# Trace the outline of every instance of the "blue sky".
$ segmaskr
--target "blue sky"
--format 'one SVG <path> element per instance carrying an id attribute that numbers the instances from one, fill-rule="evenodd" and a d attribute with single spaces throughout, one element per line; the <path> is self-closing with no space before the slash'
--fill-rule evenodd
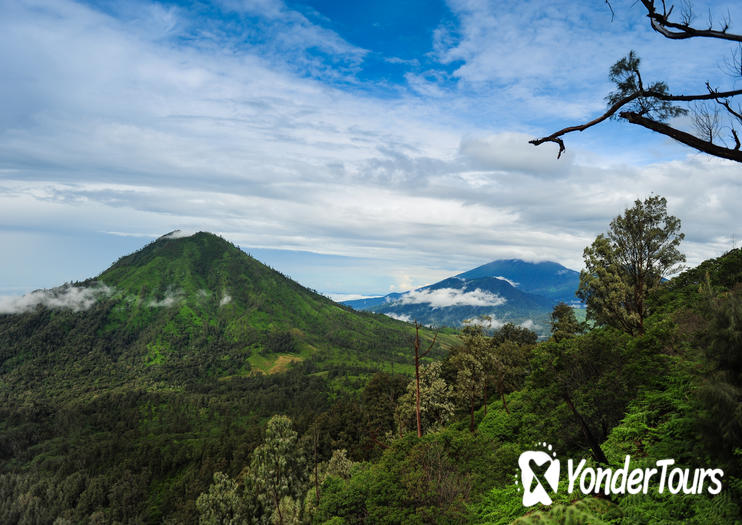
<path id="1" fill-rule="evenodd" d="M 739 87 L 742 81 L 719 74 L 732 47 L 715 41 L 671 42 L 650 31 L 640 7 L 629 1 L 614 1 L 615 19 L 601 0 L 561 1 L 408 0 L 365 2 L 253 0 L 223 0 L 216 2 L 96 2 L 0 0 L 0 206 L 0 293 L 19 293 L 97 274 L 122 255 L 173 229 L 215 231 L 302 283 L 325 293 L 378 294 L 420 286 L 498 258 L 550 259 L 579 270 L 582 249 L 634 200 L 655 193 L 668 197 L 670 211 L 682 219 L 687 238 L 684 248 L 691 264 L 722 253 L 741 237 L 737 208 L 742 196 L 742 167 L 695 152 L 627 124 L 611 122 L 567 140 L 567 156 L 557 161 L 553 144 L 534 149 L 527 140 L 596 116 L 604 107 L 608 67 L 632 48 L 642 57 L 644 79 L 665 79 L 674 92 L 699 92 L 708 78 L 721 88 Z M 697 2 L 697 12 L 711 11 L 742 23 L 740 2 Z"/>

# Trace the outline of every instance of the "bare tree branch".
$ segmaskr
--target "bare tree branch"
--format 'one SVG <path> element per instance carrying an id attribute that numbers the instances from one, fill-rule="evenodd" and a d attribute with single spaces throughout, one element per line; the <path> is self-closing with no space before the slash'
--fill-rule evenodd
<path id="1" fill-rule="evenodd" d="M 623 107 L 633 101 L 640 98 L 653 98 L 666 101 L 685 102 L 689 102 L 703 100 L 714 100 L 742 95 L 742 89 L 733 91 L 721 92 L 714 92 L 696 95 L 673 95 L 645 90 L 638 91 L 620 100 L 614 104 L 601 116 L 593 120 L 581 125 L 571 126 L 558 131 L 548 136 L 528 141 L 533 145 L 537 146 L 547 142 L 553 142 L 559 145 L 558 159 L 566 148 L 561 137 L 566 134 L 577 131 L 583 131 L 610 118 L 614 115 Z M 618 115 L 623 117 L 624 113 L 628 114 L 632 112 L 625 112 Z M 657 121 L 649 120 L 653 122 Z"/>
<path id="2" fill-rule="evenodd" d="M 699 138 L 693 135 L 674 128 L 668 125 L 643 116 L 635 112 L 622 112 L 619 116 L 626 119 L 630 122 L 667 136 L 696 149 L 714 156 L 740 162 L 742 162 L 742 152 L 738 149 L 733 149 L 725 148 Z"/>
<path id="3" fill-rule="evenodd" d="M 669 19 L 672 12 L 672 5 L 668 11 L 663 0 L 663 13 L 659 13 L 656 9 L 654 0 L 641 0 L 641 2 L 647 10 L 651 25 L 653 29 L 667 38 L 672 39 L 685 39 L 697 37 L 703 37 L 742 42 L 742 35 L 738 34 L 728 33 L 729 23 L 726 19 L 721 30 L 716 30 L 712 29 L 712 21 L 709 14 L 709 29 L 700 29 L 692 27 L 690 23 L 693 17 L 692 11 L 686 11 L 681 15 L 682 23 L 673 22 Z"/>

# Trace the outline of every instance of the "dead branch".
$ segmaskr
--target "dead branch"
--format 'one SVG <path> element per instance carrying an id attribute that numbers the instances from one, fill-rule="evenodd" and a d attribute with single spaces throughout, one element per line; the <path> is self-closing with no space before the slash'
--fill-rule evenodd
<path id="1" fill-rule="evenodd" d="M 633 101 L 642 98 L 654 98 L 659 100 L 681 102 L 687 102 L 705 100 L 714 100 L 727 98 L 742 95 L 742 90 L 738 90 L 723 92 L 713 92 L 695 95 L 674 95 L 646 90 L 641 90 L 623 98 L 614 104 L 602 115 L 582 125 L 571 126 L 558 131 L 548 136 L 528 141 L 533 145 L 537 146 L 547 142 L 553 142 L 559 145 L 558 159 L 566 148 L 561 137 L 566 134 L 577 131 L 583 131 L 608 119 L 614 115 L 623 107 Z M 650 119 L 646 119 L 655 122 L 657 122 Z M 623 116 L 623 113 L 618 115 Z"/>
<path id="2" fill-rule="evenodd" d="M 713 38 L 731 41 L 742 42 L 742 35 L 728 32 L 729 26 L 729 22 L 725 21 L 720 30 L 712 29 L 710 20 L 708 29 L 700 29 L 690 26 L 691 17 L 690 13 L 680 17 L 682 20 L 681 24 L 670 20 L 671 13 L 673 8 L 666 9 L 663 1 L 663 13 L 659 13 L 656 9 L 654 0 L 641 0 L 641 2 L 647 10 L 651 25 L 653 29 L 667 38 L 672 39 L 685 39 L 697 37 Z"/>

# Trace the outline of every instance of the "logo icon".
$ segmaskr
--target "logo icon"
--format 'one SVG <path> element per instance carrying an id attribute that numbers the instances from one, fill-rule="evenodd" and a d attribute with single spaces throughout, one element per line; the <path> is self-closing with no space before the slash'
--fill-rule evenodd
<path id="1" fill-rule="evenodd" d="M 560 462 L 556 457 L 556 453 L 552 451 L 552 446 L 545 443 L 538 443 L 546 450 L 532 450 L 524 452 L 520 455 L 518 463 L 521 474 L 521 482 L 523 489 L 523 505 L 527 507 L 540 503 L 544 505 L 549 505 L 553 502 L 549 493 L 557 493 L 560 474 Z"/>

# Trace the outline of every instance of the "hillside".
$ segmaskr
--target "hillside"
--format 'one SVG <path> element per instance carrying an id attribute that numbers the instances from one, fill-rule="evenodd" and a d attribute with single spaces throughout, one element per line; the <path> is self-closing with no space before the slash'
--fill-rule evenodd
<path id="1" fill-rule="evenodd" d="M 221 377 L 271 371 L 277 364 L 312 358 L 316 362 L 350 362 L 374 366 L 381 361 L 406 363 L 410 327 L 385 317 L 354 312 L 304 287 L 269 268 L 219 237 L 205 232 L 188 237 L 176 238 L 163 237 L 132 254 L 122 258 L 96 278 L 42 293 L 84 302 L 68 308 L 39 306 L 15 315 L 0 316 L 0 368 L 10 381 L 20 380 L 25 370 L 36 367 L 35 348 L 43 349 L 45 359 L 60 358 L 56 366 L 78 366 L 92 354 L 97 354 L 123 377 L 182 380 L 179 373 L 197 366 L 199 376 Z M 67 360 L 68 354 L 78 356 L 74 361 Z"/>
<path id="2" fill-rule="evenodd" d="M 741 523 L 742 467 L 739 445 L 742 434 L 742 384 L 740 346 L 742 339 L 742 252 L 739 248 L 678 275 L 649 296 L 649 312 L 644 333 L 633 335 L 603 325 L 527 348 L 526 375 L 511 384 L 506 395 L 478 403 L 472 433 L 466 410 L 459 411 L 459 419 L 429 431 L 421 439 L 410 433 L 393 441 L 378 460 L 359 465 L 346 480 L 328 476 L 314 523 L 362 523 L 365 516 L 373 516 L 376 523 L 472 523 L 492 525 L 564 524 Z M 609 496 L 599 483 L 593 490 L 568 492 L 566 461 L 585 462 L 588 467 L 619 470 L 629 456 L 630 470 L 656 468 L 659 461 L 671 457 L 677 472 L 691 472 L 687 486 L 661 489 L 656 479 L 645 492 L 630 494 L 613 485 Z M 562 462 L 559 487 L 549 492 L 553 504 L 524 507 L 519 458 L 524 451 L 545 449 Z M 693 472 L 712 468 L 724 474 L 719 493 L 691 488 Z M 457 385 L 467 378 L 451 374 L 445 380 Z M 442 369 L 462 365 L 450 358 L 442 361 Z"/>
<path id="3" fill-rule="evenodd" d="M 212 472 L 231 457 L 236 461 L 255 447 L 265 418 L 280 411 L 307 423 L 349 392 L 357 392 L 377 369 L 410 374 L 413 327 L 385 316 L 354 311 L 304 287 L 269 268 L 221 238 L 204 232 L 190 236 L 166 235 L 118 261 L 96 278 L 30 294 L 10 305 L 0 317 L 0 484 L 2 497 L 52 480 L 55 487 L 67 487 L 77 503 L 67 514 L 73 522 L 87 521 L 98 509 L 117 508 L 110 520 L 160 522 L 164 515 L 186 523 L 193 514 L 195 497 L 208 485 Z M 41 499 L 32 523 L 52 523 L 65 503 Z M 13 497 L 13 504 L 0 501 L 0 523 L 11 523 L 32 511 Z M 441 334 L 435 350 L 437 356 L 457 338 Z M 108 491 L 122 491 L 132 498 L 127 504 L 114 503 Z M 422 338 L 429 341 L 433 334 L 424 331 Z"/>
<path id="4" fill-rule="evenodd" d="M 402 293 L 394 293 L 381 297 L 347 301 L 343 303 L 357 310 L 382 313 L 398 319 L 417 320 L 427 325 L 460 327 L 466 322 L 476 322 L 488 327 L 495 327 L 508 321 L 531 328 L 544 337 L 548 334 L 549 316 L 554 305 L 561 301 L 571 304 L 579 304 L 574 294 L 579 284 L 579 273 L 552 262 L 531 263 L 515 259 L 494 261 L 428 286 Z"/>

